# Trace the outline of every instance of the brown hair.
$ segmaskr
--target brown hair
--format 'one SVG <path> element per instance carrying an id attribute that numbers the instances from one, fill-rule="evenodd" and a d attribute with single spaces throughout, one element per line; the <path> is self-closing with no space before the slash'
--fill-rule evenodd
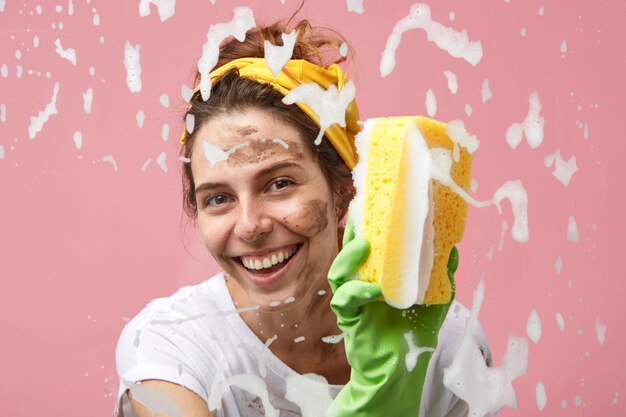
<path id="1" fill-rule="evenodd" d="M 259 109 L 270 113 L 279 120 L 296 128 L 304 139 L 305 145 L 318 163 L 331 189 L 336 196 L 339 203 L 337 215 L 340 220 L 344 217 L 349 203 L 355 192 L 352 182 L 351 172 L 325 136 L 318 147 L 314 143 L 320 127 L 296 105 L 287 105 L 282 102 L 283 96 L 280 92 L 275 91 L 272 86 L 239 76 L 237 70 L 233 69 L 213 83 L 209 99 L 204 102 L 199 91 L 194 94 L 190 100 L 190 106 L 183 119 L 190 115 L 194 115 L 194 127 L 193 132 L 197 132 L 207 121 L 216 116 L 253 109 Z M 297 38 L 292 55 L 292 59 L 304 59 L 322 67 L 347 60 L 336 52 L 344 40 L 338 33 L 327 29 L 315 28 L 306 20 L 302 20 L 294 28 L 297 32 Z M 233 39 L 221 45 L 217 68 L 235 59 L 246 57 L 264 58 L 264 41 L 268 41 L 275 45 L 283 46 L 282 34 L 287 32 L 288 23 L 276 22 L 268 26 L 258 27 L 249 30 L 243 43 Z M 183 163 L 183 173 L 184 211 L 191 219 L 197 216 L 197 204 L 195 196 L 195 186 L 190 163 Z M 193 133 L 188 135 L 181 149 L 181 155 L 190 159 L 197 136 Z M 195 83 L 199 83 L 200 74 L 196 72 Z"/>

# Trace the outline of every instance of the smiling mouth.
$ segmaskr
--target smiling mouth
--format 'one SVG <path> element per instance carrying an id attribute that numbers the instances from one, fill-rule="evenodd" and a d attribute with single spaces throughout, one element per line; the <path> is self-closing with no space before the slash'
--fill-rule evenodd
<path id="1" fill-rule="evenodd" d="M 302 243 L 298 243 L 293 247 L 274 252 L 265 256 L 257 257 L 235 257 L 234 259 L 245 269 L 249 272 L 258 275 L 268 275 L 288 265 L 291 259 L 295 257 L 302 245 Z"/>

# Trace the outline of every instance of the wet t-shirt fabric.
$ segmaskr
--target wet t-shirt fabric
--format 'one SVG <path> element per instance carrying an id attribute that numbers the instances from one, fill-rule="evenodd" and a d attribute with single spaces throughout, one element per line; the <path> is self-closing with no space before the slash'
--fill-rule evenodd
<path id="1" fill-rule="evenodd" d="M 312 374 L 301 375 L 286 365 L 254 334 L 237 313 L 226 284 L 225 275 L 221 273 L 200 284 L 182 288 L 169 297 L 155 299 L 127 324 L 119 338 L 116 354 L 117 369 L 120 381 L 117 411 L 125 417 L 135 417 L 126 394 L 139 381 L 153 379 L 165 380 L 186 387 L 207 401 L 214 415 L 229 417 L 251 417 L 274 416 L 278 417 L 323 416 L 342 386 L 329 384 L 320 376 Z M 468 310 L 459 303 L 454 302 L 440 332 L 438 346 L 430 362 L 423 390 L 421 416 L 466 416 L 468 411 L 467 405 L 443 385 L 443 370 L 449 366 L 462 339 Z M 474 335 L 489 363 L 490 352 L 483 333 L 479 326 L 474 329 Z"/>

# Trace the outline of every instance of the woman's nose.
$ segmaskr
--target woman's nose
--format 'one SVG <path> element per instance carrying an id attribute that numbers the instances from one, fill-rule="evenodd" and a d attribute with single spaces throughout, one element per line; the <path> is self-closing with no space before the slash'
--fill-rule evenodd
<path id="1" fill-rule="evenodd" d="M 240 238 L 245 241 L 250 242 L 257 240 L 263 236 L 269 234 L 273 229 L 273 222 L 271 218 L 268 214 L 267 209 L 261 202 L 254 201 L 240 200 L 240 208 L 238 217 L 234 232 Z"/>

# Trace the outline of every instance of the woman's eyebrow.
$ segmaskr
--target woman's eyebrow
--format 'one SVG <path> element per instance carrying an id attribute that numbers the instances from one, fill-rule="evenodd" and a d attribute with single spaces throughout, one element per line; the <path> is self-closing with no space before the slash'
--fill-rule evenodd
<path id="1" fill-rule="evenodd" d="M 268 167 L 261 170 L 255 174 L 255 179 L 261 177 L 266 176 L 271 173 L 278 170 L 291 167 L 303 170 L 305 169 L 298 163 L 292 160 L 286 160 L 284 161 L 278 162 Z M 197 185 L 194 191 L 196 194 L 201 192 L 223 187 L 227 186 L 227 184 L 222 182 L 204 182 L 204 183 Z"/>

